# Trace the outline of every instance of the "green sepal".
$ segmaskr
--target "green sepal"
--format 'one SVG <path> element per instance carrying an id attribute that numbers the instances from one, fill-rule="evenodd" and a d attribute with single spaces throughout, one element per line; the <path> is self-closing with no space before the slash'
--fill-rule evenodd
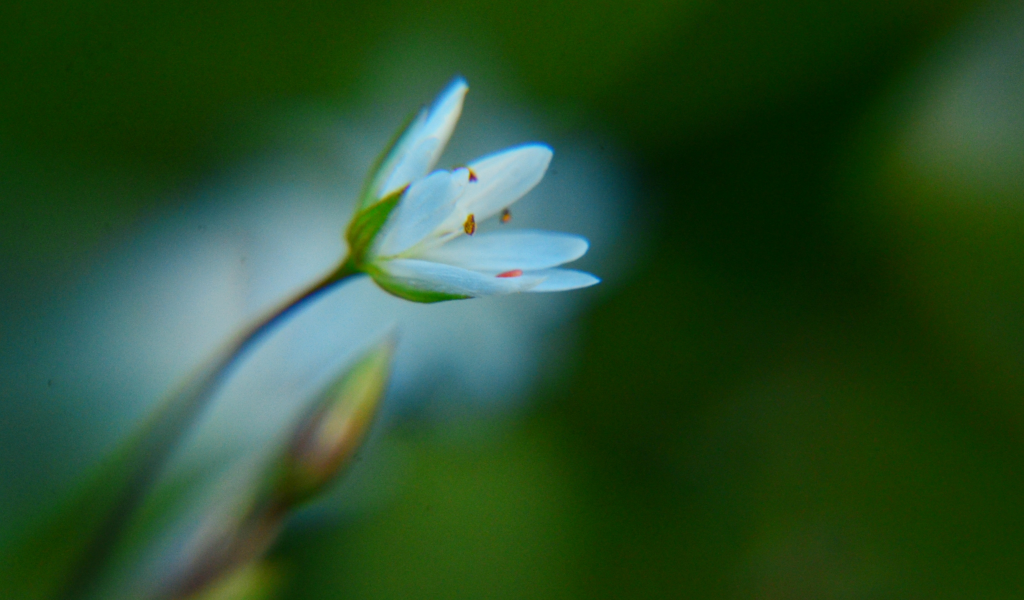
<path id="1" fill-rule="evenodd" d="M 383 184 L 381 173 L 382 169 L 387 165 L 394 151 L 405 136 L 419 115 L 427 109 L 422 108 L 409 114 L 385 147 L 384 151 L 377 157 L 370 169 L 362 190 L 359 196 L 359 207 L 361 211 L 369 208 L 376 200 L 376 187 Z"/>
<path id="2" fill-rule="evenodd" d="M 363 265 L 365 257 L 379 231 L 397 205 L 405 191 L 404 188 L 391 194 L 378 202 L 356 214 L 348 228 L 346 236 L 351 252 L 352 261 L 357 265 Z"/>
<path id="3" fill-rule="evenodd" d="M 467 299 L 473 296 L 460 295 L 428 290 L 413 288 L 403 284 L 378 269 L 369 269 L 368 273 L 379 287 L 385 291 L 397 297 L 407 300 L 420 303 L 433 303 L 445 301 Z"/>

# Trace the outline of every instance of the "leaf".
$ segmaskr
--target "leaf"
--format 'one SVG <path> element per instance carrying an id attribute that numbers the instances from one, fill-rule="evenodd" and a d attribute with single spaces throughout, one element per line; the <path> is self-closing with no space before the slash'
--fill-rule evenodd
<path id="1" fill-rule="evenodd" d="M 4 590 L 5 596 L 19 600 L 44 600 L 67 594 L 75 576 L 87 559 L 86 553 L 93 545 L 128 484 L 138 460 L 137 443 L 130 442 L 122 445 L 116 453 L 98 466 L 68 498 L 44 519 L 26 530 L 21 537 L 0 551 L 0 589 Z"/>

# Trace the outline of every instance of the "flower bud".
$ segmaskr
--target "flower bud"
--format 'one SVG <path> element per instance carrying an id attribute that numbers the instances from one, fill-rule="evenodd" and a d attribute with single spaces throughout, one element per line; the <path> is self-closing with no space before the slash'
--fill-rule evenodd
<path id="1" fill-rule="evenodd" d="M 265 562 L 252 562 L 244 565 L 227 574 L 208 587 L 192 596 L 190 600 L 232 600 L 266 598 L 274 597 L 281 586 L 281 575 L 276 568 Z"/>
<path id="2" fill-rule="evenodd" d="M 166 577 L 152 597 L 160 599 L 197 598 L 221 598 L 217 589 L 232 590 L 233 586 L 250 584 L 257 562 L 277 537 L 289 513 L 299 504 L 324 490 L 349 463 L 364 439 L 386 388 L 395 342 L 390 337 L 369 349 L 326 386 L 314 401 L 310 412 L 294 429 L 290 441 L 263 483 L 264 487 L 251 498 L 237 520 L 225 526 L 223 531 L 199 541 L 198 545 L 174 572 Z M 225 525 L 222 517 L 217 519 L 218 524 Z M 200 593 L 213 594 L 209 596 L 195 596 Z"/>
<path id="3" fill-rule="evenodd" d="M 394 338 L 389 338 L 372 347 L 340 376 L 329 384 L 309 414 L 296 429 L 282 465 L 275 491 L 286 506 L 297 504 L 322 491 L 351 461 L 364 439 L 386 389 L 394 350 Z"/>

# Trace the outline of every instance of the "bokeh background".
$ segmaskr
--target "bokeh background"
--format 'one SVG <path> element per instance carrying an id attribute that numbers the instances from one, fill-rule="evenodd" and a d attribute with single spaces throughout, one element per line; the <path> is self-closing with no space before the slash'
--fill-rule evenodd
<path id="1" fill-rule="evenodd" d="M 614 212 L 614 231 L 589 267 L 608 280 L 559 311 L 529 348 L 557 350 L 557 358 L 528 361 L 500 375 L 498 401 L 478 382 L 468 390 L 432 382 L 428 402 L 392 400 L 351 485 L 293 522 L 269 558 L 278 598 L 1018 598 L 1024 589 L 1024 104 L 1024 5 L 964 0 L 433 2 L 415 0 L 150 2 L 41 0 L 0 7 L 0 358 L 3 362 L 0 412 L 1 541 L 58 500 L 189 363 L 182 357 L 156 376 L 129 367 L 86 372 L 74 356 L 115 357 L 126 350 L 80 324 L 96 306 L 145 304 L 149 298 L 91 286 L 125 250 L 170 220 L 235 205 L 208 190 L 233 187 L 238 169 L 259 172 L 265 158 L 300 149 L 307 171 L 330 171 L 328 156 L 370 156 L 402 115 L 461 72 L 472 84 L 465 124 L 487 151 L 536 137 L 571 148 L 612 197 L 545 226 L 575 232 L 574 219 Z M 527 129 L 488 142 L 486 122 L 502 119 L 503 106 Z M 141 404 L 126 404 L 126 380 L 150 382 Z M 184 306 L 204 307 L 201 285 L 181 287 Z M 540 320 L 546 304 L 515 315 Z M 473 116 L 474 94 L 492 107 Z M 435 375 L 459 381 L 459 369 Z"/>

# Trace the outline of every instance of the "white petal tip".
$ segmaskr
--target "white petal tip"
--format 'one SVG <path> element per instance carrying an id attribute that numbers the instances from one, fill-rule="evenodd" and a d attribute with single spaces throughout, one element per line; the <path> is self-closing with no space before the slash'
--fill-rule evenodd
<path id="1" fill-rule="evenodd" d="M 553 156 L 553 149 L 545 143 L 528 143 L 505 149 L 477 160 L 470 164 L 470 168 L 485 170 L 488 165 L 499 165 L 504 166 L 510 163 L 515 162 L 532 165 L 542 171 L 546 169 Z"/>
<path id="2" fill-rule="evenodd" d="M 446 89 L 447 93 L 458 92 L 465 93 L 469 87 L 465 77 L 458 75 L 451 80 Z"/>
<path id="3" fill-rule="evenodd" d="M 534 272 L 533 275 L 542 275 L 546 278 L 536 286 L 529 290 L 532 292 L 553 292 L 573 290 L 592 286 L 598 284 L 601 280 L 597 277 L 591 274 L 580 271 L 568 269 L 550 269 L 550 270 Z"/>
<path id="4" fill-rule="evenodd" d="M 530 152 L 535 153 L 537 157 L 545 162 L 545 164 L 549 163 L 553 156 L 553 149 L 545 143 L 531 143 L 521 146 L 521 148 Z"/>
<path id="5" fill-rule="evenodd" d="M 517 150 L 524 165 L 533 165 L 532 171 L 542 177 L 547 170 L 553 157 L 553 151 L 551 147 L 542 143 L 530 143 L 514 149 Z"/>
<path id="6" fill-rule="evenodd" d="M 435 115 L 439 112 L 461 111 L 462 102 L 469 88 L 468 84 L 464 78 L 456 76 L 436 98 L 432 107 L 431 114 Z"/>

